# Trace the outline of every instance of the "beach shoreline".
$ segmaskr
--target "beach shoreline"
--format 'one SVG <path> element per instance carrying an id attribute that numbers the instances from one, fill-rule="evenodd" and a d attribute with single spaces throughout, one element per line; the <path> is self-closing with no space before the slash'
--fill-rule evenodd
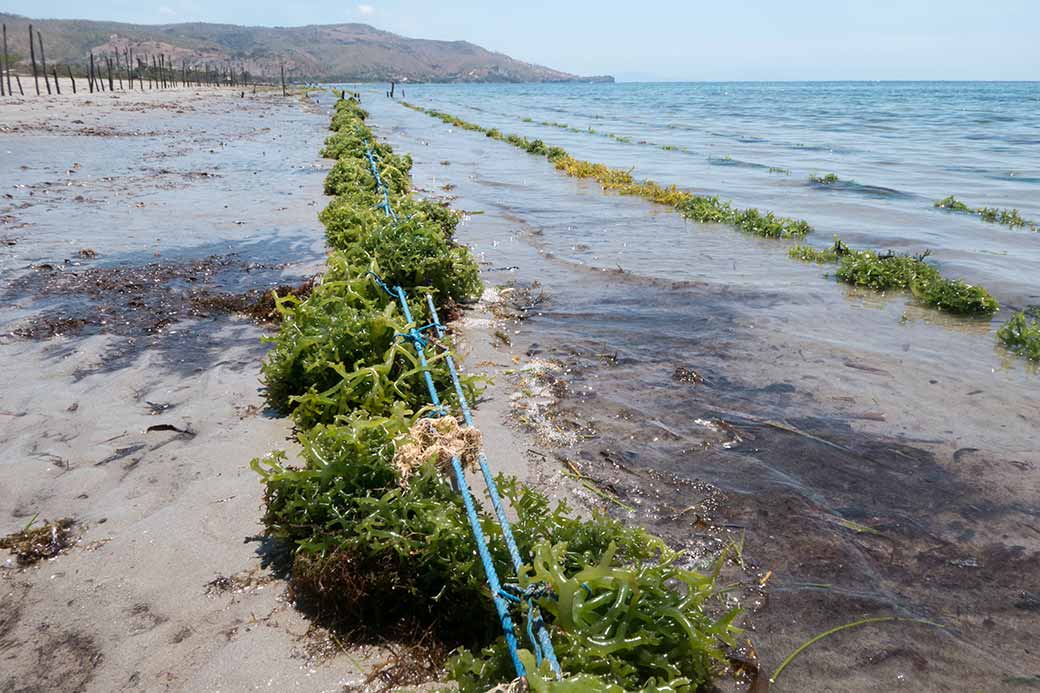
<path id="1" fill-rule="evenodd" d="M 162 315 L 180 305 L 176 282 L 200 285 L 219 295 L 299 280 L 316 272 L 325 254 L 322 230 L 316 218 L 325 164 L 317 156 L 327 122 L 321 110 L 298 96 L 248 95 L 222 90 L 173 90 L 17 99 L 0 104 L 0 144 L 23 168 L 5 175 L 5 231 L 15 241 L 4 249 L 5 333 L 1 349 L 9 375 L 2 399 L 4 465 L 0 465 L 0 536 L 46 520 L 73 517 L 75 544 L 55 558 L 22 568 L 12 555 L 0 569 L 2 686 L 74 690 L 241 690 L 268 686 L 283 690 L 337 690 L 358 677 L 366 652 L 337 653 L 288 602 L 274 549 L 260 534 L 261 483 L 248 462 L 274 449 L 295 449 L 289 421 L 268 414 L 258 387 L 266 326 L 218 309 Z M 99 282 L 125 266 L 141 272 L 104 291 L 17 295 L 8 288 L 18 278 L 61 274 L 62 281 L 82 276 Z M 28 319 L 52 313 L 69 317 L 48 339 L 29 339 L 14 334 Z M 175 287 L 158 296 L 133 282 L 169 280 Z M 281 147 L 279 139 L 295 129 L 304 148 Z M 285 174 L 258 188 L 255 180 Z M 270 200 L 259 209 L 253 196 Z"/>

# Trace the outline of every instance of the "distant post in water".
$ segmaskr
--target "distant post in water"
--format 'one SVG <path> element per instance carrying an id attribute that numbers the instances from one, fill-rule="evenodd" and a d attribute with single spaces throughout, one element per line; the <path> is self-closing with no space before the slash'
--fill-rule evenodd
<path id="1" fill-rule="evenodd" d="M 38 82 L 38 77 L 37 66 L 35 58 L 35 42 L 33 34 L 32 26 L 30 23 L 29 28 L 29 38 L 31 62 L 37 96 L 40 95 L 40 90 Z"/>
<path id="2" fill-rule="evenodd" d="M 44 75 L 46 88 L 49 95 L 52 93 L 48 76 L 43 42 L 41 33 L 37 30 L 37 38 L 39 45 L 41 56 L 42 70 Z"/>
<path id="3" fill-rule="evenodd" d="M 90 54 L 89 71 L 88 84 L 90 93 L 94 93 L 94 77 L 95 73 L 94 58 L 92 51 Z"/>
<path id="4" fill-rule="evenodd" d="M 75 80 L 70 66 L 66 64 L 68 75 L 72 85 L 73 94 L 77 94 L 77 89 Z"/>

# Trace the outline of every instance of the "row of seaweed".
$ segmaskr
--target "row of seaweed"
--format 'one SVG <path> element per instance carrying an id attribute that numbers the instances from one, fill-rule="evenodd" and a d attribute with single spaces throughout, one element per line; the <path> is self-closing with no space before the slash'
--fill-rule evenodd
<path id="1" fill-rule="evenodd" d="M 1040 232 L 1040 226 L 1036 223 L 1023 218 L 1018 209 L 1005 209 L 986 207 L 973 208 L 951 195 L 934 203 L 934 207 L 958 213 L 977 215 L 982 221 L 1004 225 L 1013 228 L 1023 228 L 1035 232 Z"/>
<path id="2" fill-rule="evenodd" d="M 413 346 L 400 337 L 433 318 L 421 299 L 414 301 L 414 321 L 409 323 L 372 274 L 416 297 L 428 293 L 444 315 L 481 292 L 478 269 L 468 249 L 452 241 L 459 218 L 452 210 L 411 195 L 410 158 L 375 140 L 365 121 L 367 114 L 354 99 L 339 100 L 322 155 L 336 159 L 324 186 L 333 199 L 321 213 L 330 250 L 325 274 L 307 298 L 277 297 L 282 323 L 262 368 L 267 401 L 296 423 L 303 464 L 294 466 L 281 451 L 252 462 L 265 484 L 263 522 L 268 534 L 292 547 L 291 594 L 299 606 L 357 636 L 412 638 L 457 648 L 445 666 L 463 691 L 484 690 L 515 678 L 461 498 L 433 454 L 414 459 L 421 446 L 417 428 L 431 413 L 423 373 L 429 372 L 448 407 L 455 407 L 446 362 L 451 340 L 431 340 L 428 367 L 419 365 Z M 698 690 L 725 668 L 724 648 L 734 645 L 736 611 L 725 609 L 716 571 L 694 572 L 678 565 L 681 555 L 642 529 L 630 528 L 598 511 L 580 520 L 565 503 L 553 504 L 539 491 L 501 475 L 497 485 L 518 517 L 512 529 L 522 555 L 531 561 L 516 575 L 492 514 L 478 513 L 495 568 L 540 607 L 566 678 L 561 682 L 527 649 L 520 651 L 533 690 L 644 691 Z M 461 376 L 468 397 L 480 389 L 476 378 Z M 523 624 L 529 612 L 517 605 L 513 621 Z"/>
<path id="3" fill-rule="evenodd" d="M 445 113 L 401 101 L 404 106 L 465 130 L 480 132 L 490 138 L 509 143 L 532 154 L 544 156 L 560 171 L 572 177 L 594 179 L 605 189 L 624 195 L 634 195 L 671 207 L 687 218 L 699 222 L 729 224 L 742 231 L 767 238 L 802 239 L 814 230 L 807 221 L 783 217 L 753 208 L 739 209 L 715 196 L 702 196 L 671 186 L 663 186 L 651 180 L 636 180 L 630 171 L 574 158 L 563 149 L 513 134 L 507 135 L 494 128 L 488 129 Z M 907 290 L 921 303 L 952 314 L 974 316 L 989 316 L 999 311 L 999 304 L 985 288 L 958 280 L 944 277 L 936 267 L 926 262 L 927 252 L 917 255 L 906 255 L 870 250 L 853 250 L 837 239 L 832 249 L 820 250 L 804 245 L 797 245 L 790 249 L 790 256 L 805 261 L 840 264 L 834 276 L 842 282 L 879 291 Z M 1023 313 L 1016 313 L 998 332 L 998 339 L 1012 352 L 1034 360 L 1040 358 L 1040 324 Z"/>
<path id="4" fill-rule="evenodd" d="M 951 211 L 975 215 L 985 222 L 999 224 L 1013 228 L 1022 228 L 1035 232 L 1040 231 L 1040 225 L 1022 217 L 1020 211 L 1012 208 L 970 207 L 953 196 L 949 196 L 934 203 L 934 207 Z M 607 131 L 598 130 L 592 127 L 582 128 L 556 121 L 537 121 L 530 117 L 522 117 L 521 122 L 555 128 L 576 134 L 584 134 L 602 137 L 624 144 L 647 145 L 667 151 L 677 151 L 692 153 L 688 148 L 678 145 L 654 143 L 644 139 L 636 140 L 632 138 Z M 865 185 L 839 178 L 834 172 L 826 174 L 811 174 L 808 178 L 809 183 L 818 187 L 832 187 L 840 184 L 850 188 L 893 194 L 897 191 L 870 185 Z M 488 132 L 481 127 L 464 127 L 471 124 L 439 111 L 425 111 L 451 124 L 467 129 Z M 771 174 L 775 173 L 790 175 L 790 170 L 782 167 L 757 164 L 743 164 L 743 165 L 767 170 Z M 730 155 L 717 158 L 708 157 L 710 162 L 723 164 L 735 161 Z"/>
<path id="5" fill-rule="evenodd" d="M 716 196 L 700 196 L 672 185 L 665 186 L 650 180 L 635 180 L 630 170 L 614 169 L 604 164 L 575 158 L 559 147 L 549 147 L 539 139 L 529 139 L 516 135 L 504 135 L 496 129 L 487 129 L 461 120 L 450 114 L 403 102 L 405 106 L 424 113 L 451 125 L 478 132 L 518 147 L 529 153 L 546 156 L 557 170 L 574 177 L 595 179 L 604 189 L 623 195 L 637 196 L 673 208 L 688 219 L 704 223 L 727 224 L 747 233 L 770 238 L 803 238 L 813 230 L 808 222 L 778 215 L 770 211 L 763 212 L 754 208 L 740 209 Z M 844 274 L 850 283 L 884 290 L 894 288 L 917 288 L 914 293 L 918 300 L 941 310 L 959 314 L 993 314 L 1000 307 L 985 288 L 942 277 L 935 267 L 925 262 L 924 257 L 910 258 L 868 251 L 849 253 L 857 262 L 857 271 Z M 877 275 L 900 275 L 906 282 L 882 282 L 875 279 Z M 913 282 L 905 273 L 912 270 Z"/>

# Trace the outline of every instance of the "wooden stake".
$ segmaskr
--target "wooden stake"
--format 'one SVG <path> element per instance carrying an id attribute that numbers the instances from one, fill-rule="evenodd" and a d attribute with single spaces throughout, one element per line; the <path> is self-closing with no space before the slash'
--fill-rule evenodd
<path id="1" fill-rule="evenodd" d="M 24 97 L 24 91 L 22 87 L 22 85 L 20 81 L 20 76 L 16 74 L 15 76 L 16 82 L 18 86 L 20 95 Z"/>
<path id="2" fill-rule="evenodd" d="M 57 74 L 56 67 L 52 67 L 53 78 L 56 92 L 59 95 L 61 95 L 61 92 Z"/>
<path id="3" fill-rule="evenodd" d="M 119 63 L 119 59 L 120 59 L 118 50 L 113 51 L 113 58 L 116 68 L 116 73 L 118 77 L 121 92 L 124 90 L 124 86 L 122 78 L 122 74 L 119 70 L 120 66 Z"/>
<path id="4" fill-rule="evenodd" d="M 10 91 L 8 87 L 5 88 L 4 79 L 7 73 L 7 61 L 6 38 L 6 24 L 3 24 L 3 34 L 4 42 L 2 57 L 0 60 L 0 95 L 6 95 Z"/>
<path id="5" fill-rule="evenodd" d="M 89 80 L 88 82 L 90 90 L 90 93 L 94 93 L 94 77 L 95 73 L 94 62 L 94 57 L 92 51 L 90 54 L 89 76 Z"/>
<path id="6" fill-rule="evenodd" d="M 129 52 L 129 50 L 126 46 L 124 49 L 124 59 L 126 63 L 126 70 L 127 76 L 128 86 L 131 91 L 133 90 L 133 78 L 131 68 L 131 58 Z"/>
<path id="7" fill-rule="evenodd" d="M 37 37 L 41 54 L 42 70 L 44 75 L 46 88 L 49 96 L 52 93 L 48 76 L 44 50 L 44 46 L 41 33 L 37 30 Z"/>
<path id="8" fill-rule="evenodd" d="M 70 66 L 66 65 L 69 77 L 72 84 L 73 94 L 77 93 L 76 83 Z"/>
<path id="9" fill-rule="evenodd" d="M 280 63 L 281 77 L 281 81 L 283 96 L 287 95 L 285 82 L 284 67 L 284 63 Z"/>
<path id="10" fill-rule="evenodd" d="M 6 24 L 3 24 L 3 29 L 2 33 L 3 37 L 3 43 L 4 61 L 6 65 L 6 82 L 8 95 L 13 96 L 13 92 L 11 82 L 11 68 L 10 59 L 8 55 L 7 40 Z"/>
<path id="11" fill-rule="evenodd" d="M 38 76 L 37 67 L 35 59 L 35 43 L 33 35 L 32 25 L 30 23 L 29 28 L 29 37 L 31 60 L 32 68 L 35 84 L 36 92 L 39 97 L 40 91 L 38 81 Z"/>

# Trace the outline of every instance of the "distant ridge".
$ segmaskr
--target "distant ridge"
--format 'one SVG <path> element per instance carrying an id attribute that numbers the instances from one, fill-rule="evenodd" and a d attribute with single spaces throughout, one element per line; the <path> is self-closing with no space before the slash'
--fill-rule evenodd
<path id="1" fill-rule="evenodd" d="M 0 20 L 7 24 L 9 49 L 23 59 L 28 58 L 28 23 L 43 34 L 48 63 L 85 64 L 90 52 L 105 55 L 129 46 L 137 54 L 163 54 L 172 58 L 174 65 L 232 62 L 255 75 L 278 75 L 279 63 L 284 60 L 287 73 L 295 81 L 522 82 L 614 81 L 609 75 L 586 78 L 534 64 L 523 62 L 465 41 L 443 41 L 407 38 L 358 23 L 288 27 L 251 27 L 225 24 L 191 23 L 161 25 L 143 25 L 88 20 L 34 19 L 0 12 Z"/>

